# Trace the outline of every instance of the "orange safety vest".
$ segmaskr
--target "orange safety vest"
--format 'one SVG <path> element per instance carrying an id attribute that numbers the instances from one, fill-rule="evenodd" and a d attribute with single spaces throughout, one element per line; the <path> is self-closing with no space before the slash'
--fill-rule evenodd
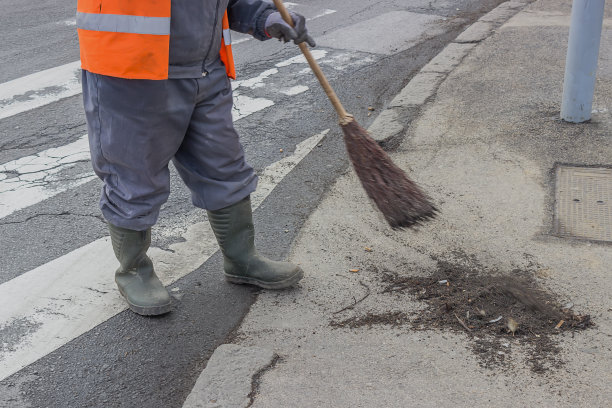
<path id="1" fill-rule="evenodd" d="M 171 0 L 78 0 L 77 7 L 77 27 L 80 47 L 81 65 L 82 69 L 95 73 L 122 78 L 135 79 L 163 80 L 168 78 L 170 27 Z M 227 75 L 232 78 L 236 77 L 231 45 L 228 19 L 226 10 L 222 24 L 223 34 L 220 57 L 226 67 Z"/>
<path id="2" fill-rule="evenodd" d="M 224 63 L 228 77 L 236 80 L 236 73 L 231 44 L 231 37 L 228 18 L 227 11 L 226 11 L 223 17 L 222 24 L 222 45 L 220 51 L 220 60 Z"/>

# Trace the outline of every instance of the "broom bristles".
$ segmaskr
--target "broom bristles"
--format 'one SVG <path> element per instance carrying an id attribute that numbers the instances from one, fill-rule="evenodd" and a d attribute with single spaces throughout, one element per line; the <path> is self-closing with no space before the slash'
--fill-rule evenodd
<path id="1" fill-rule="evenodd" d="M 437 210 L 428 197 L 413 181 L 408 178 L 404 171 L 394 164 L 388 155 L 354 119 L 341 124 L 349 157 L 365 191 L 381 212 L 386 220 L 393 229 L 409 228 L 435 217 Z"/>

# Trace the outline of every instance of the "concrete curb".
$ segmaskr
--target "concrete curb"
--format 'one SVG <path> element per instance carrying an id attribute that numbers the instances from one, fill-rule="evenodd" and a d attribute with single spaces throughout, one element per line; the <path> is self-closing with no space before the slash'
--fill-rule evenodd
<path id="1" fill-rule="evenodd" d="M 449 73 L 453 71 L 478 43 L 489 37 L 496 29 L 531 2 L 511 0 L 501 4 L 468 27 L 454 41 L 450 43 L 435 57 L 425 66 L 412 79 L 377 117 L 368 130 L 373 138 L 384 147 L 391 147 L 395 145 L 394 139 L 402 136 L 410 122 L 410 118 L 402 114 L 407 110 L 419 109 L 435 94 L 440 84 L 445 80 Z"/>
<path id="2" fill-rule="evenodd" d="M 194 387 L 184 403 L 183 408 L 245 408 L 251 404 L 251 395 L 256 377 L 267 368 L 273 365 L 277 357 L 275 353 L 271 350 L 255 347 L 247 347 L 231 344 L 223 344 L 217 348 L 209 360 L 207 365 L 200 375 Z"/>

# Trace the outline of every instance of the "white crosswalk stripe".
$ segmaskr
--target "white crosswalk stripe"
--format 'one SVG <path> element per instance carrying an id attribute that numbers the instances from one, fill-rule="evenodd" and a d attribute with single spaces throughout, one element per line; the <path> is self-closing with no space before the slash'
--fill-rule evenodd
<path id="1" fill-rule="evenodd" d="M 81 93 L 80 74 L 80 61 L 76 61 L 59 67 L 49 69 L 10 81 L 0 84 L 0 119 L 2 119 L 40 107 Z"/>

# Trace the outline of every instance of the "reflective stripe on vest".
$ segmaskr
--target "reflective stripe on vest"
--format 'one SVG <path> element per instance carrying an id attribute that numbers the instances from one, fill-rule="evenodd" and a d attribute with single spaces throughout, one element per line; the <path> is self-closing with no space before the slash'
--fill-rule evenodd
<path id="1" fill-rule="evenodd" d="M 230 29 L 223 29 L 222 34 L 222 36 L 224 40 L 224 44 L 227 46 L 231 46 L 231 34 Z"/>
<path id="2" fill-rule="evenodd" d="M 220 50 L 220 60 L 224 63 L 228 77 L 236 80 L 236 73 L 231 44 L 231 38 L 229 26 L 228 16 L 226 11 L 223 17 L 222 24 L 222 42 Z"/>
<path id="3" fill-rule="evenodd" d="M 77 0 L 77 24 L 82 68 L 91 72 L 120 78 L 162 80 L 168 78 L 170 26 L 171 0 Z M 223 18 L 223 37 L 220 53 L 221 59 L 225 65 L 228 76 L 235 79 L 235 71 L 232 53 L 227 10 Z"/>
<path id="4" fill-rule="evenodd" d="M 150 17 L 123 15 L 86 13 L 77 12 L 76 23 L 78 28 L 84 30 L 141 34 L 160 35 L 170 35 L 170 18 L 162 17 Z"/>
<path id="5" fill-rule="evenodd" d="M 77 0 L 77 27 L 79 39 L 82 68 L 91 72 L 111 76 L 132 79 L 146 79 L 161 80 L 168 78 L 170 30 L 171 0 Z"/>

